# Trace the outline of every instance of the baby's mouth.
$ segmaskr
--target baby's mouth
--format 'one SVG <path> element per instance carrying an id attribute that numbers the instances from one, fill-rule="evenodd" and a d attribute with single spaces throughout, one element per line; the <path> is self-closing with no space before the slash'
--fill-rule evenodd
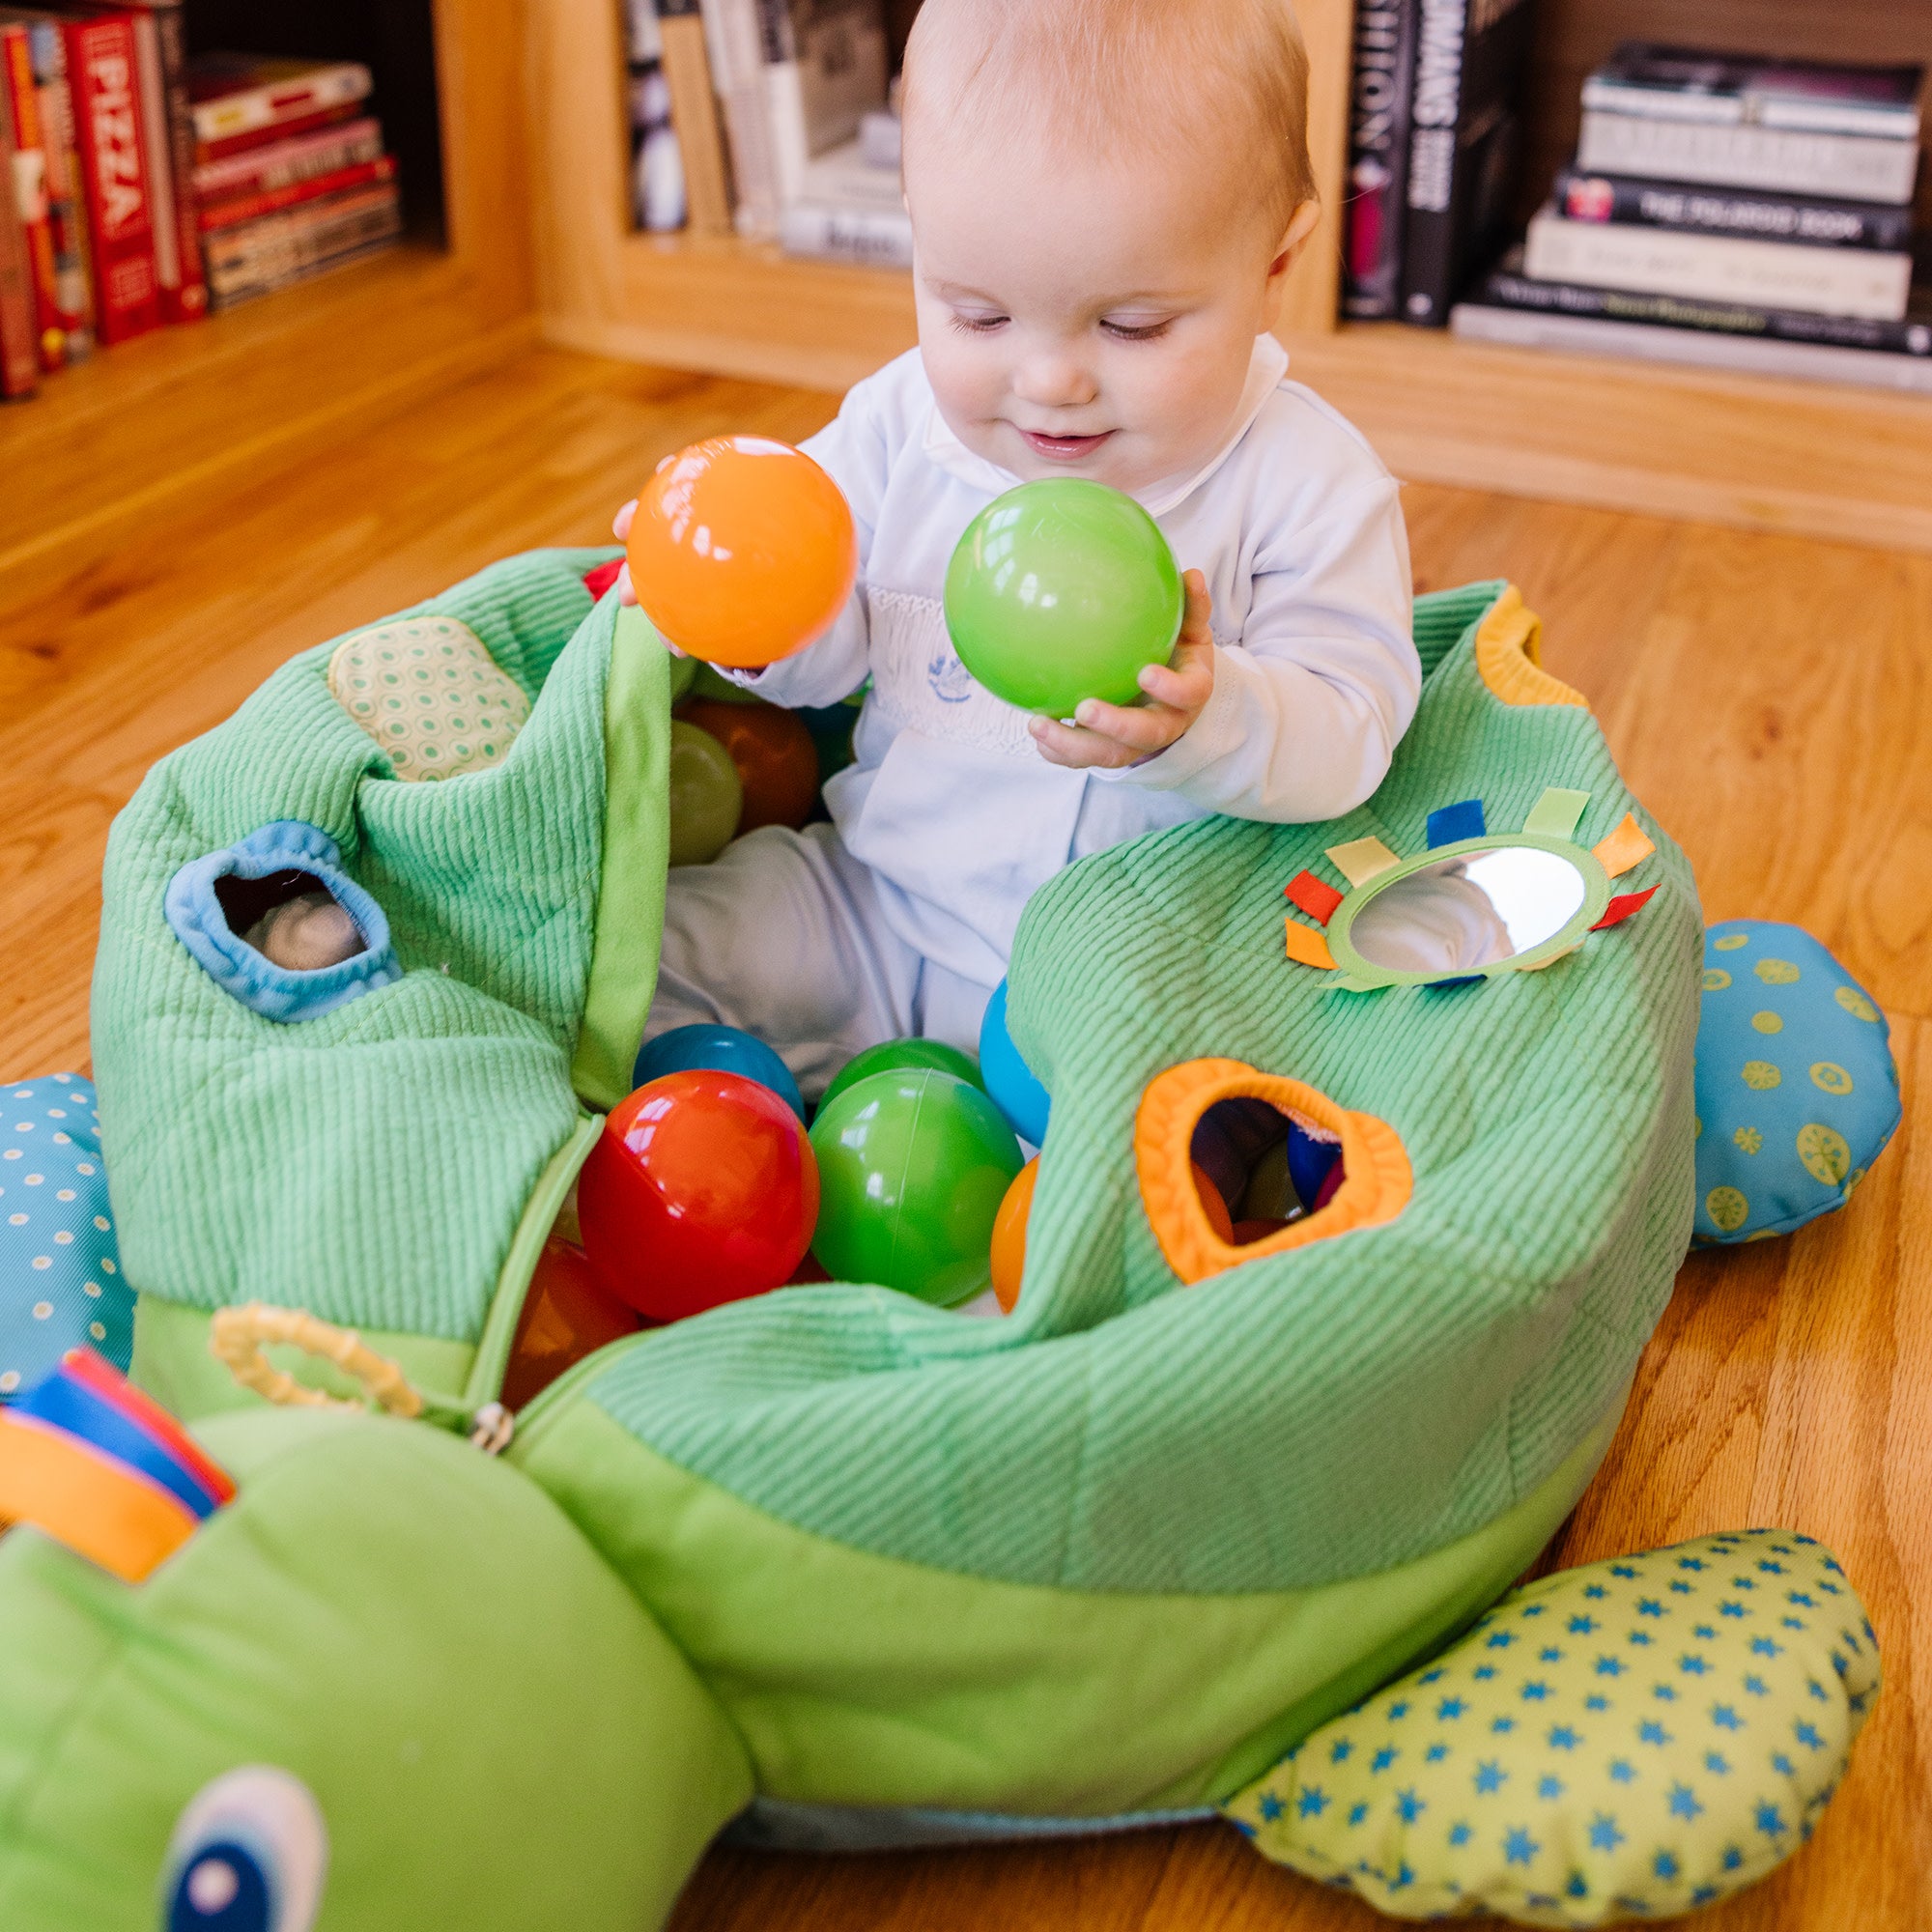
<path id="1" fill-rule="evenodd" d="M 1052 461 L 1074 462 L 1094 454 L 1111 436 L 1113 431 L 1082 436 L 1054 436 L 1021 429 L 1020 433 L 1034 454 Z"/>

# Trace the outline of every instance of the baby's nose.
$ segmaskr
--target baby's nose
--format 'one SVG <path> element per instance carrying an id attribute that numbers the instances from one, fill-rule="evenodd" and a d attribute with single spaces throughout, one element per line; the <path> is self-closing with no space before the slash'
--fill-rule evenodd
<path id="1" fill-rule="evenodd" d="M 1015 372 L 1014 386 L 1016 395 L 1023 401 L 1041 408 L 1079 408 L 1094 402 L 1098 393 L 1098 385 L 1082 358 L 1058 351 L 1026 356 Z"/>

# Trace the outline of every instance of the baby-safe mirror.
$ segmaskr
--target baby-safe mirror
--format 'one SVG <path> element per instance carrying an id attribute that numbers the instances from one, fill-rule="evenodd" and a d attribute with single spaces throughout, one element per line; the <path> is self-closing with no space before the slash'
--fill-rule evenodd
<path id="1" fill-rule="evenodd" d="M 1391 972 L 1451 976 L 1476 972 L 1535 949 L 1558 934 L 1585 904 L 1586 883 L 1577 867 L 1554 851 L 1526 846 L 1507 846 L 1451 857 L 1395 879 L 1361 905 L 1349 925 L 1349 941 L 1365 961 Z"/>

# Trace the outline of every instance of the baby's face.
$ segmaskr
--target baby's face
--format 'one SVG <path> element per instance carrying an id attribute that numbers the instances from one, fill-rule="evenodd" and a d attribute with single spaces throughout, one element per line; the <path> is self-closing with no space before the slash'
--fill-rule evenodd
<path id="1" fill-rule="evenodd" d="M 923 359 L 943 417 L 967 447 L 1027 479 L 1072 473 L 1133 491 L 1186 471 L 1209 458 L 1225 440 L 1249 369 L 1254 338 L 1273 322 L 1288 259 L 1252 206 L 1241 206 L 1227 169 L 1178 157 L 1168 143 L 1130 158 L 1080 159 L 1025 140 L 993 141 L 966 131 L 908 128 L 906 186 L 916 241 L 915 287 Z"/>

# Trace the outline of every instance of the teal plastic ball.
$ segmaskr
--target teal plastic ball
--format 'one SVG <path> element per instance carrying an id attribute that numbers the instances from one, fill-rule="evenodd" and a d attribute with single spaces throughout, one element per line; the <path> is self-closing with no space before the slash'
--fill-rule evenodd
<path id="1" fill-rule="evenodd" d="M 1024 710 L 1067 719 L 1086 696 L 1126 706 L 1141 697 L 1137 677 L 1146 666 L 1168 662 L 1179 632 L 1186 598 L 1179 570 L 1159 526 L 1134 498 L 1104 485 L 1079 478 L 1055 478 L 1025 483 L 998 497 L 971 522 L 950 560 L 944 589 L 945 614 L 955 650 L 971 674 L 998 696 Z"/>
<path id="2" fill-rule="evenodd" d="M 934 1067 L 904 1067 L 874 1074 L 849 1087 L 817 1113 L 810 1136 L 819 1165 L 820 1208 L 812 1252 L 832 1279 L 883 1285 L 946 1308 L 972 1298 L 989 1287 L 991 1234 L 1002 1202 L 1023 1160 L 1018 1143 L 994 1105 L 980 1089 Z"/>

